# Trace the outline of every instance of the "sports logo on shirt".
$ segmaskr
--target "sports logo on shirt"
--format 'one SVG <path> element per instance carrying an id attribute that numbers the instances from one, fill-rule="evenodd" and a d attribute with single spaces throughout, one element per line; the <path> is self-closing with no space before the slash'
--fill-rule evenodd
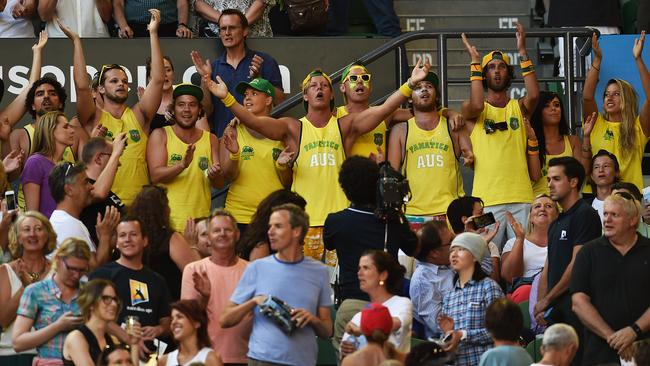
<path id="1" fill-rule="evenodd" d="M 148 288 L 147 284 L 142 282 L 131 279 L 129 279 L 130 295 L 131 301 L 131 305 L 134 306 L 142 303 L 149 302 Z"/>
<path id="2" fill-rule="evenodd" d="M 272 151 L 272 156 L 274 161 L 277 161 L 282 150 L 278 148 L 273 148 Z"/>
<path id="3" fill-rule="evenodd" d="M 253 156 L 254 158 L 254 149 L 250 146 L 244 146 L 242 149 L 241 155 L 240 155 L 243 160 L 250 160 Z"/>
<path id="4" fill-rule="evenodd" d="M 204 156 L 200 156 L 198 161 L 198 165 L 201 170 L 206 170 L 208 167 L 208 158 Z"/>
<path id="5" fill-rule="evenodd" d="M 129 134 L 131 139 L 135 142 L 139 142 L 141 137 L 139 131 L 135 129 L 131 130 L 129 130 Z"/>
<path id="6" fill-rule="evenodd" d="M 179 162 L 183 159 L 182 155 L 174 153 L 170 156 L 170 163 L 175 163 Z"/>
<path id="7" fill-rule="evenodd" d="M 567 235 L 567 231 L 565 230 L 561 230 L 560 236 L 559 240 L 568 240 Z"/>
<path id="8" fill-rule="evenodd" d="M 114 141 L 114 135 L 112 131 L 107 131 L 106 138 L 112 141 L 113 139 Z"/>
<path id="9" fill-rule="evenodd" d="M 373 135 L 374 139 L 374 144 L 378 146 L 379 146 L 383 145 L 383 141 L 384 137 L 382 133 L 376 133 Z"/>
<path id="10" fill-rule="evenodd" d="M 613 140 L 614 138 L 614 132 L 608 129 L 605 132 L 604 137 L 603 135 L 604 140 Z"/>
<path id="11" fill-rule="evenodd" d="M 510 120 L 509 124 L 512 130 L 516 130 L 518 129 L 520 125 L 519 121 L 517 117 L 511 117 Z"/>

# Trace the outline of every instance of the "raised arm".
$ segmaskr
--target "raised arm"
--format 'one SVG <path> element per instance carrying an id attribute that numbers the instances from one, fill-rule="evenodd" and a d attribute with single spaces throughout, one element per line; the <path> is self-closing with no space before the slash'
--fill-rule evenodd
<path id="1" fill-rule="evenodd" d="M 249 111 L 236 101 L 234 97 L 228 92 L 228 88 L 218 75 L 216 81 L 209 79 L 204 81 L 212 94 L 221 100 L 228 109 L 246 126 L 262 134 L 267 138 L 274 140 L 287 142 L 290 133 L 289 126 L 291 119 L 287 118 L 280 118 L 278 119 L 266 116 L 257 116 Z"/>
<path id="2" fill-rule="evenodd" d="M 534 111 L 539 97 L 539 87 L 533 63 L 528 57 L 525 44 L 525 33 L 524 26 L 518 22 L 516 26 L 516 32 L 517 46 L 521 61 L 520 64 L 526 90 L 526 96 L 519 100 L 520 104 L 526 112 L 527 118 Z"/>
<path id="3" fill-rule="evenodd" d="M 81 41 L 81 39 L 78 34 L 69 28 L 58 19 L 57 20 L 59 26 L 63 32 L 73 43 L 73 76 L 75 84 L 75 89 L 77 96 L 77 101 L 76 105 L 77 111 L 77 116 L 80 123 L 84 128 L 94 123 L 97 109 L 93 99 L 90 87 L 90 80 L 86 70 L 86 63 Z"/>
<path id="4" fill-rule="evenodd" d="M 211 94 L 204 80 L 206 75 L 208 80 L 211 76 L 212 72 L 212 66 L 209 59 L 204 60 L 201 56 L 199 52 L 195 50 L 191 52 L 191 58 L 194 64 L 197 71 L 201 77 L 201 87 L 203 91 L 204 96 L 201 102 L 206 117 L 209 117 L 213 113 L 213 108 Z"/>
<path id="5" fill-rule="evenodd" d="M 501 275 L 508 283 L 512 283 L 514 277 L 522 277 L 524 270 L 524 263 L 523 259 L 524 249 L 525 232 L 522 226 L 513 216 L 510 212 L 506 212 L 506 217 L 508 222 L 515 234 L 515 239 L 511 251 L 502 253 L 502 264 Z"/>
<path id="6" fill-rule="evenodd" d="M 464 118 L 474 120 L 480 115 L 484 107 L 483 73 L 481 66 L 481 59 L 476 47 L 469 43 L 469 41 L 463 32 L 461 37 L 465 47 L 471 59 L 471 63 L 470 68 L 471 74 L 470 78 L 471 82 L 470 91 L 470 99 L 463 102 L 461 110 Z"/>
<path id="7" fill-rule="evenodd" d="M 235 180 L 239 173 L 239 163 L 240 155 L 239 145 L 237 139 L 237 131 L 232 125 L 228 125 L 224 131 L 220 147 L 220 160 L 223 174 L 226 179 L 231 182 Z"/>
<path id="8" fill-rule="evenodd" d="M 39 79 L 41 74 L 42 60 L 42 52 L 48 40 L 48 34 L 44 31 L 40 31 L 38 41 L 32 48 L 33 54 L 31 71 L 30 72 L 29 85 L 23 89 L 19 95 L 10 103 L 7 106 L 4 110 L 0 111 L 0 122 L 4 121 L 6 118 L 11 126 L 15 125 L 23 116 L 27 112 L 25 103 L 27 96 L 29 90 L 35 81 Z"/>
<path id="9" fill-rule="evenodd" d="M 592 47 L 594 54 L 590 70 L 588 72 L 583 89 L 583 99 L 582 103 L 583 111 L 583 118 L 585 119 L 593 113 L 597 113 L 598 110 L 595 98 L 595 93 L 599 77 L 599 75 L 602 59 L 602 52 L 599 46 L 597 34 L 595 32 L 592 36 Z"/>
<path id="10" fill-rule="evenodd" d="M 650 75 L 642 57 L 643 48 L 646 32 L 642 30 L 641 36 L 634 41 L 633 55 L 637 66 L 646 98 L 642 106 L 639 116 L 640 122 L 645 136 L 650 136 Z"/>
<path id="11" fill-rule="evenodd" d="M 396 91 L 381 105 L 371 107 L 355 115 L 349 125 L 349 131 L 343 131 L 344 137 L 348 141 L 353 143 L 357 137 L 371 131 L 375 128 L 385 119 L 398 109 L 400 105 L 407 101 L 416 87 L 417 83 L 423 80 L 427 75 L 429 71 L 430 65 L 426 64 L 422 65 L 421 60 L 418 60 L 408 81 Z"/>
<path id="12" fill-rule="evenodd" d="M 161 17 L 159 9 L 148 9 L 152 16 L 148 28 L 150 35 L 151 59 L 151 64 L 150 81 L 138 103 L 133 108 L 135 114 L 138 115 L 141 126 L 144 131 L 149 131 L 151 122 L 160 106 L 162 98 L 162 91 L 164 80 L 164 67 L 163 60 L 158 33 Z"/>
<path id="13" fill-rule="evenodd" d="M 96 201 L 100 201 L 105 200 L 108 196 L 112 187 L 117 170 L 119 166 L 119 160 L 126 146 L 126 133 L 119 133 L 112 142 L 113 148 L 107 164 L 93 185 L 92 195 Z"/>

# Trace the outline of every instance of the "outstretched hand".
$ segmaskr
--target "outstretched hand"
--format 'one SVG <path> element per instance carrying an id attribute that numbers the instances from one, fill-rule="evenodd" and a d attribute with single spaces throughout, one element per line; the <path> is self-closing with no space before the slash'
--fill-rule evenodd
<path id="1" fill-rule="evenodd" d="M 212 66 L 209 59 L 204 60 L 198 51 L 194 50 L 191 53 L 191 58 L 196 69 L 199 74 L 202 78 L 206 76 L 210 79 L 212 72 Z"/>
<path id="2" fill-rule="evenodd" d="M 517 48 L 520 53 L 525 53 L 526 51 L 525 38 L 525 30 L 523 24 L 517 21 L 516 26 L 516 30 Z"/>
<path id="3" fill-rule="evenodd" d="M 467 51 L 471 58 L 471 62 L 474 63 L 480 63 L 481 61 L 480 55 L 477 50 L 475 46 L 472 45 L 469 41 L 467 37 L 464 33 L 461 33 L 461 38 L 464 45 Z"/>
<path id="4" fill-rule="evenodd" d="M 592 114 L 587 117 L 583 123 L 583 136 L 590 136 L 591 133 L 595 124 L 595 122 L 597 119 L 597 114 L 598 113 L 594 112 Z"/>
<path id="5" fill-rule="evenodd" d="M 216 77 L 216 82 L 208 76 L 203 76 L 204 85 L 206 85 L 212 94 L 218 98 L 222 99 L 226 97 L 228 93 L 228 88 L 218 74 Z"/>
<path id="6" fill-rule="evenodd" d="M 411 85 L 415 85 L 419 82 L 425 79 L 429 71 L 430 67 L 429 63 L 427 62 L 423 64 L 422 63 L 422 59 L 418 60 L 414 68 L 413 69 L 410 79 L 410 83 Z"/>
<path id="7" fill-rule="evenodd" d="M 645 31 L 642 31 L 640 37 L 635 39 L 634 41 L 633 54 L 635 60 L 639 59 L 642 55 L 644 42 L 646 33 Z"/>
<path id="8" fill-rule="evenodd" d="M 45 31 L 41 31 L 39 34 L 38 41 L 32 46 L 32 50 L 35 52 L 37 51 L 41 51 L 45 46 L 48 40 L 48 33 Z"/>
<path id="9" fill-rule="evenodd" d="M 151 15 L 151 19 L 148 25 L 147 24 L 147 29 L 151 32 L 157 32 L 159 28 L 161 20 L 161 13 L 159 9 L 150 9 L 148 10 Z"/>
<path id="10" fill-rule="evenodd" d="M 56 22 L 59 26 L 61 30 L 69 39 L 74 41 L 80 39 L 79 35 L 71 29 L 64 24 L 58 17 L 54 17 Z"/>

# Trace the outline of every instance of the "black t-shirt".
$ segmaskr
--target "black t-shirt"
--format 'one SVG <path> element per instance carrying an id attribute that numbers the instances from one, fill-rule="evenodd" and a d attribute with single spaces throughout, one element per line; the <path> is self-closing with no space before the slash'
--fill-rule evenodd
<path id="1" fill-rule="evenodd" d="M 572 258 L 574 246 L 578 245 L 582 245 L 601 236 L 602 232 L 602 228 L 600 218 L 596 210 L 595 210 L 583 200 L 580 199 L 568 210 L 560 214 L 558 218 L 550 225 L 548 232 L 548 290 L 550 291 L 560 280 Z"/>
<path id="2" fill-rule="evenodd" d="M 624 256 L 610 244 L 609 240 L 604 236 L 586 244 L 577 255 L 573 269 L 570 285 L 571 294 L 580 292 L 584 293 L 590 297 L 590 301 L 607 324 L 615 331 L 634 324 L 650 306 L 650 239 L 638 235 L 637 242 Z M 585 327 L 583 363 L 587 365 L 606 363 L 616 363 L 620 360 L 617 352 L 608 346 L 607 342 Z M 650 334 L 646 333 L 642 338 L 648 338 Z"/>
<path id="3" fill-rule="evenodd" d="M 106 279 L 112 281 L 116 286 L 118 295 L 122 302 L 122 308 L 117 321 L 119 325 L 124 321 L 125 317 L 131 315 L 138 316 L 141 326 L 154 326 L 158 325 L 161 318 L 170 316 L 170 295 L 166 284 L 162 276 L 145 266 L 139 270 L 133 270 L 121 265 L 116 262 L 109 262 L 96 270 L 90 274 L 89 279 L 100 278 Z"/>
<path id="4" fill-rule="evenodd" d="M 93 203 L 85 208 L 80 215 L 80 219 L 89 232 L 90 236 L 94 243 L 99 243 L 96 231 L 97 216 L 100 212 L 103 218 L 106 208 L 110 206 L 116 207 L 122 215 L 125 213 L 125 205 L 121 200 L 114 192 L 110 191 L 106 199 L 102 201 Z M 89 179 L 92 185 L 96 180 Z"/>
<path id="5" fill-rule="evenodd" d="M 550 0 L 548 19 L 548 25 L 558 27 L 606 26 L 617 27 L 621 26 L 621 17 L 619 0 L 592 0 L 588 1 L 582 0 Z"/>
<path id="6" fill-rule="evenodd" d="M 336 250 L 338 259 L 340 294 L 342 300 L 349 298 L 369 301 L 368 295 L 360 290 L 357 276 L 359 260 L 363 252 L 370 249 L 384 250 L 386 224 L 369 211 L 353 208 L 350 208 L 328 215 L 324 225 L 323 240 L 327 250 Z M 397 259 L 399 248 L 408 255 L 413 255 L 417 245 L 417 237 L 410 229 L 407 222 L 400 223 L 398 219 L 389 220 L 387 248 L 388 252 Z"/>

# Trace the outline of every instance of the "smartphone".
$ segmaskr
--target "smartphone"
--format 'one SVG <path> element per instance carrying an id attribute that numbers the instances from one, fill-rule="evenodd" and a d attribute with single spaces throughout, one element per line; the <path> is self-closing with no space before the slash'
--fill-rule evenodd
<path id="1" fill-rule="evenodd" d="M 11 190 L 5 192 L 5 198 L 7 206 L 7 210 L 10 211 L 15 210 L 17 205 L 16 204 L 15 194 L 13 190 Z"/>
<path id="2" fill-rule="evenodd" d="M 442 343 L 444 344 L 448 343 L 452 340 L 453 336 L 453 334 L 455 333 L 451 332 L 449 334 L 442 339 Z"/>
<path id="3" fill-rule="evenodd" d="M 473 218 L 473 222 L 476 229 L 478 229 L 494 224 L 496 221 L 494 217 L 493 213 L 489 212 L 487 213 Z"/>

